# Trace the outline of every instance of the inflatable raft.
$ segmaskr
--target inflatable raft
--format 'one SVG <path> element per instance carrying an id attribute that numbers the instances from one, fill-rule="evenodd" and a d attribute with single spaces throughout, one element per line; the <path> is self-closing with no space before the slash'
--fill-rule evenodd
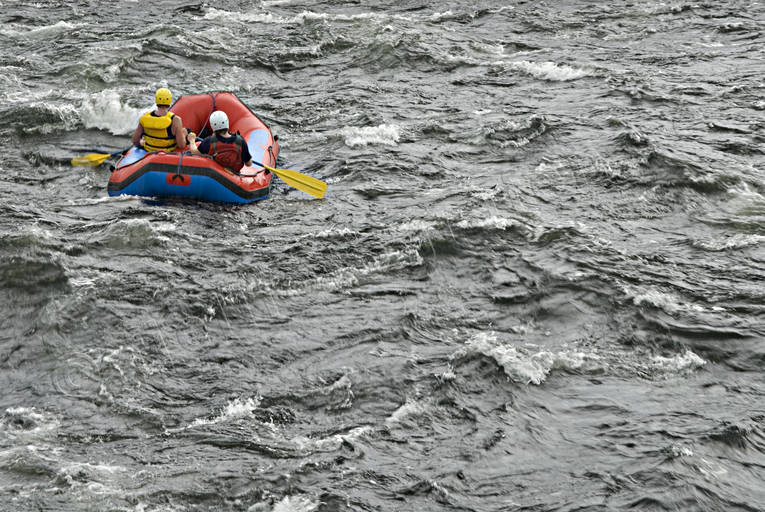
<path id="1" fill-rule="evenodd" d="M 189 151 L 173 152 L 149 152 L 132 146 L 115 166 L 108 183 L 108 192 L 111 197 L 122 194 L 155 197 L 177 197 L 229 203 L 248 203 L 268 198 L 273 174 L 262 167 L 244 167 L 237 174 L 225 169 L 208 156 L 192 155 Z M 184 127 L 198 134 L 199 140 L 210 134 L 209 121 L 210 114 L 216 110 L 224 111 L 228 115 L 231 133 L 239 132 L 246 142 L 253 161 L 271 167 L 275 165 L 279 147 L 278 140 L 263 121 L 254 114 L 235 94 L 228 92 L 212 92 L 210 93 L 181 96 L 169 110 L 182 117 Z"/>

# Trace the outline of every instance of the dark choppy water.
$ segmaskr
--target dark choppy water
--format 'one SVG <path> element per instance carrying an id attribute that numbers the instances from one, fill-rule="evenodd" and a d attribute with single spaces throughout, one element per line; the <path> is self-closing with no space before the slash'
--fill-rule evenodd
<path id="1" fill-rule="evenodd" d="M 671 2 L 293 1 L 22 2 L 2 1 L 0 36 L 0 194 L 0 386 L 0 482 L 2 510 L 245 511 L 752 511 L 765 509 L 765 78 L 765 7 L 760 1 Z M 68 160 L 79 153 L 120 150 L 159 85 L 177 94 L 231 89 L 267 120 L 282 140 L 281 166 L 305 170 L 331 183 L 328 199 L 315 202 L 281 184 L 268 202 L 242 207 L 107 198 L 108 168 L 71 168 Z"/>

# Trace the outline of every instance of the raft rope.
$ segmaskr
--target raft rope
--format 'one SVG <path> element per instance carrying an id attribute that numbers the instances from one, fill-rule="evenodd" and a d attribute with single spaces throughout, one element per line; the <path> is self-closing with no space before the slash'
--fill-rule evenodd
<path id="1" fill-rule="evenodd" d="M 212 105 L 210 113 L 208 115 L 206 120 L 201 127 L 199 132 L 200 136 L 203 132 L 205 128 L 209 123 L 209 121 L 210 117 L 215 110 L 215 93 L 213 92 L 209 92 L 211 93 L 207 93 L 211 96 L 212 100 Z M 210 131 L 212 134 L 212 128 L 210 125 Z"/>
<path id="2" fill-rule="evenodd" d="M 179 158 L 176 173 L 172 176 L 171 181 L 175 181 L 177 179 L 181 180 L 180 181 L 182 185 L 184 181 L 184 177 L 181 173 L 182 163 L 184 154 L 183 152 L 179 154 Z"/>

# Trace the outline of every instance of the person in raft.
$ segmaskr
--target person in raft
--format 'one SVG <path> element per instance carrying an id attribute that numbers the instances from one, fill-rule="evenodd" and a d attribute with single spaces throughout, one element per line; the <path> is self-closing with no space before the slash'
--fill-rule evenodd
<path id="1" fill-rule="evenodd" d="M 161 151 L 169 152 L 179 148 L 185 148 L 187 140 L 187 132 L 182 123 L 182 118 L 176 115 L 168 110 L 172 103 L 172 92 L 166 88 L 159 88 L 154 95 L 157 108 L 142 115 L 132 137 L 133 146 L 142 147 L 150 152 Z"/>
<path id="2" fill-rule="evenodd" d="M 228 131 L 229 127 L 229 119 L 224 111 L 215 111 L 210 116 L 209 121 L 214 134 L 204 139 L 197 148 L 195 141 L 197 136 L 192 132 L 189 133 L 189 143 L 191 152 L 198 155 L 203 154 L 212 155 L 213 159 L 223 167 L 236 173 L 240 171 L 244 165 L 252 166 L 252 159 L 246 141 L 238 134 L 232 134 Z"/>

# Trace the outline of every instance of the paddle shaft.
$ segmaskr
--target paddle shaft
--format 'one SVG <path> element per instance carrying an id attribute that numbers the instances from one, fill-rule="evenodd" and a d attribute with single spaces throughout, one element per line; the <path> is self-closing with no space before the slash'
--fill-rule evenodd
<path id="1" fill-rule="evenodd" d="M 291 169 L 276 169 L 265 165 L 259 162 L 253 160 L 253 163 L 275 174 L 284 182 L 288 185 L 293 187 L 317 198 L 321 198 L 325 195 L 327 188 L 327 184 L 319 179 L 307 175 Z"/>

